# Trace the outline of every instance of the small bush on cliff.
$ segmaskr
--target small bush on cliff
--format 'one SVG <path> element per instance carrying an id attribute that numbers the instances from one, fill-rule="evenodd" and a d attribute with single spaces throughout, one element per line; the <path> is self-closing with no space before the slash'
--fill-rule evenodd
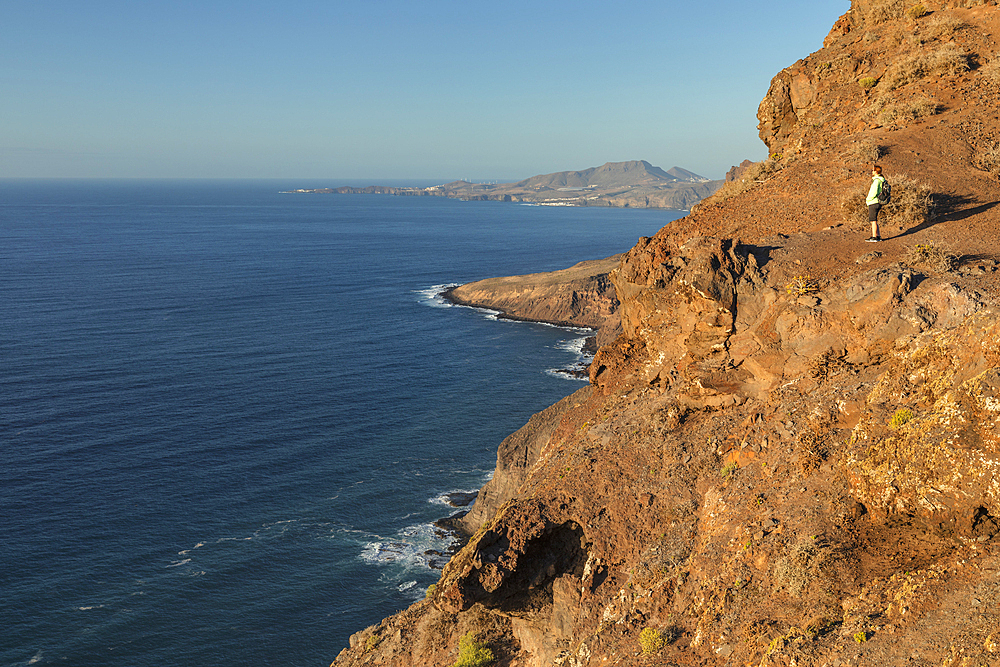
<path id="1" fill-rule="evenodd" d="M 944 40 L 953 38 L 955 34 L 961 30 L 969 28 L 969 24 L 955 17 L 948 15 L 934 17 L 922 25 L 920 38 L 927 41 L 934 40 Z"/>
<path id="2" fill-rule="evenodd" d="M 766 179 L 779 169 L 778 162 L 780 155 L 777 159 L 773 158 L 751 164 L 744 170 L 736 180 L 725 183 L 718 191 L 704 201 L 721 202 L 749 190 Z"/>
<path id="3" fill-rule="evenodd" d="M 870 89 L 874 87 L 879 81 L 874 77 L 862 77 L 858 82 L 861 88 L 866 89 Z"/>
<path id="4" fill-rule="evenodd" d="M 666 635 L 658 629 L 647 627 L 641 631 L 639 639 L 643 654 L 649 656 L 658 652 L 666 645 Z"/>
<path id="5" fill-rule="evenodd" d="M 951 43 L 932 51 L 916 54 L 896 62 L 888 68 L 882 81 L 886 89 L 891 91 L 910 83 L 932 75 L 938 76 L 962 73 L 969 70 L 969 55 Z"/>
<path id="6" fill-rule="evenodd" d="M 996 177 L 1000 177 L 1000 144 L 991 141 L 987 141 L 978 146 L 974 155 L 974 164 L 978 168 L 988 172 Z M 1000 74 L 1000 67 L 997 67 L 998 74 Z"/>
<path id="7" fill-rule="evenodd" d="M 943 244 L 925 243 L 910 247 L 904 259 L 904 263 L 916 267 L 921 267 L 938 272 L 945 273 L 954 269 L 959 264 L 959 256 Z"/>
<path id="8" fill-rule="evenodd" d="M 786 293 L 792 296 L 799 296 L 809 294 L 818 291 L 819 285 L 817 280 L 808 275 L 800 275 L 793 278 L 785 287 Z"/>
<path id="9" fill-rule="evenodd" d="M 867 139 L 861 139 L 853 144 L 844 155 L 846 161 L 853 162 L 858 162 L 866 165 L 870 165 L 875 163 L 887 154 L 886 147 Z"/>
<path id="10" fill-rule="evenodd" d="M 460 638 L 459 645 L 459 656 L 457 661 L 452 667 L 484 667 L 494 662 L 495 657 L 492 651 L 482 642 L 478 641 L 474 631 L 470 631 Z"/>
<path id="11" fill-rule="evenodd" d="M 912 19 L 917 19 L 923 17 L 929 12 L 923 4 L 918 3 L 918 4 L 911 6 L 906 12 L 907 16 L 908 16 Z"/>
<path id="12" fill-rule="evenodd" d="M 885 126 L 892 128 L 896 128 L 904 126 L 910 122 L 934 115 L 941 112 L 941 105 L 927 97 L 918 98 L 904 101 L 886 100 L 879 100 L 877 104 L 878 108 L 877 116 L 880 123 Z"/>
<path id="13" fill-rule="evenodd" d="M 994 54 L 993 58 L 979 69 L 980 74 L 988 80 L 994 83 L 1000 83 L 1000 57 Z"/>
<path id="14" fill-rule="evenodd" d="M 894 414 L 889 423 L 889 427 L 895 430 L 899 428 L 913 419 L 913 412 L 907 408 L 899 408 Z"/>
<path id="15" fill-rule="evenodd" d="M 907 9 L 908 0 L 873 0 L 869 5 L 865 17 L 866 21 L 873 23 L 883 23 L 892 20 L 902 18 Z"/>
<path id="16" fill-rule="evenodd" d="M 879 216 L 880 223 L 887 227 L 894 225 L 904 229 L 920 225 L 930 220 L 932 200 L 930 187 L 902 174 L 897 175 L 889 175 L 888 179 L 892 186 L 892 201 L 883 208 Z M 852 192 L 841 201 L 842 210 L 848 220 L 860 226 L 868 226 L 868 209 L 865 201 L 868 183 L 862 192 Z"/>

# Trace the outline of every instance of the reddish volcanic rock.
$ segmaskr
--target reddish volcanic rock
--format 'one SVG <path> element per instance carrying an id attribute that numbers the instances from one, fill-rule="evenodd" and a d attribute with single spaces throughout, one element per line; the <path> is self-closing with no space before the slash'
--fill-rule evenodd
<path id="1" fill-rule="evenodd" d="M 639 241 L 608 274 L 620 303 L 621 335 L 601 348 L 591 367 L 591 384 L 538 415 L 501 445 L 496 473 L 466 520 L 470 541 L 449 563 L 428 599 L 356 635 L 335 665 L 453 665 L 460 637 L 471 631 L 492 648 L 500 665 L 829 665 L 1000 665 L 1000 332 L 997 325 L 1000 222 L 996 118 L 1000 117 L 1000 77 L 992 66 L 1000 18 L 994 2 L 924 2 L 924 14 L 903 3 L 856 0 L 818 51 L 778 74 L 760 108 L 761 133 L 773 157 L 745 171 L 686 217 Z M 885 213 L 882 244 L 866 244 L 866 223 L 851 218 L 878 154 L 899 204 Z"/>

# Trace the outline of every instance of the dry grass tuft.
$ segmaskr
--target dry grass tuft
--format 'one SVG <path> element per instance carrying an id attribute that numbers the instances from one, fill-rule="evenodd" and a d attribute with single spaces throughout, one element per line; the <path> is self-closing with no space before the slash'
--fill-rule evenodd
<path id="1" fill-rule="evenodd" d="M 992 141 L 988 141 L 977 148 L 973 158 L 974 165 L 978 168 L 988 172 L 996 177 L 1000 177 L 1000 144 Z"/>
<path id="2" fill-rule="evenodd" d="M 944 273 L 954 270 L 958 266 L 960 257 L 947 246 L 943 244 L 926 243 L 917 245 L 909 248 L 907 254 L 904 258 L 904 263 L 914 267 L 921 267 L 935 272 Z"/>
<path id="3" fill-rule="evenodd" d="M 935 40 L 942 41 L 953 38 L 959 31 L 969 28 L 969 24 L 953 16 L 947 15 L 933 16 L 921 25 L 921 31 L 920 35 L 922 40 L 927 41 Z"/>
<path id="4" fill-rule="evenodd" d="M 988 63 L 980 67 L 979 71 L 982 76 L 993 83 L 1000 83 L 1000 54 L 996 54 Z"/>
<path id="5" fill-rule="evenodd" d="M 904 174 L 900 174 L 886 178 L 892 187 L 892 201 L 884 206 L 880 214 L 880 221 L 884 226 L 895 225 L 905 229 L 922 224 L 930 220 L 932 203 L 931 190 L 929 186 L 910 178 Z M 862 226 L 868 225 L 868 210 L 865 201 L 867 187 L 863 192 L 850 194 L 841 201 L 841 208 L 848 220 Z"/>
<path id="6" fill-rule="evenodd" d="M 969 70 L 969 54 L 961 50 L 952 44 L 947 44 L 933 51 L 917 54 L 896 62 L 887 69 L 882 81 L 883 87 L 890 91 L 931 75 L 939 76 L 944 75 L 958 74 Z"/>
<path id="7" fill-rule="evenodd" d="M 909 0 L 874 0 L 869 6 L 865 15 L 865 21 L 876 24 L 902 18 L 908 9 Z"/>
<path id="8" fill-rule="evenodd" d="M 878 99 L 872 109 L 878 109 L 876 115 L 879 122 L 886 127 L 899 128 L 911 122 L 940 113 L 942 106 L 932 99 L 924 97 L 903 101 L 898 101 L 888 98 Z"/>
<path id="9" fill-rule="evenodd" d="M 885 147 L 868 139 L 862 139 L 857 141 L 845 152 L 844 157 L 845 161 L 860 163 L 866 165 L 872 165 L 887 154 Z"/>
<path id="10" fill-rule="evenodd" d="M 802 539 L 788 550 L 786 556 L 778 561 L 773 574 L 773 580 L 778 587 L 783 588 L 792 596 L 798 596 L 804 591 L 814 577 L 820 555 L 817 549 L 810 540 Z"/>
<path id="11" fill-rule="evenodd" d="M 779 169 L 776 159 L 769 159 L 751 164 L 736 180 L 724 184 L 717 192 L 704 201 L 708 202 L 721 202 L 747 191 L 765 180 Z"/>
<path id="12" fill-rule="evenodd" d="M 906 11 L 907 16 L 914 20 L 925 16 L 928 12 L 927 8 L 921 3 L 912 6 L 908 9 Z"/>

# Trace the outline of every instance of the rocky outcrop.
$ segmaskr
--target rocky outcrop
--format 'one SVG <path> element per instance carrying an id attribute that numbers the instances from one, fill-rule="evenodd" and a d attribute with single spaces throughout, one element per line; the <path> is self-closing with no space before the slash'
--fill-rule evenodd
<path id="1" fill-rule="evenodd" d="M 551 272 L 480 280 L 449 289 L 445 297 L 456 303 L 497 310 L 510 318 L 592 328 L 601 328 L 616 314 L 618 303 L 608 273 L 619 264 L 620 255 L 600 260 L 592 260 L 581 262 L 567 269 Z"/>
<path id="2" fill-rule="evenodd" d="M 619 263 L 620 255 L 601 260 L 583 261 L 567 269 L 552 272 L 481 280 L 455 287 L 445 292 L 445 297 L 455 303 L 500 311 L 506 318 L 550 323 L 558 325 L 598 329 L 597 342 L 603 344 L 615 338 L 620 331 L 617 312 L 618 304 L 614 289 L 608 274 Z"/>
<path id="3" fill-rule="evenodd" d="M 997 98 L 970 92 L 1000 90 L 985 70 L 943 75 L 886 92 L 883 102 L 908 100 L 921 85 L 954 102 L 938 124 L 873 126 L 870 94 L 854 78 L 887 69 L 874 45 L 894 51 L 895 61 L 939 47 L 942 34 L 970 53 L 1000 36 L 1000 18 L 990 4 L 958 8 L 927 2 L 928 17 L 897 2 L 860 1 L 834 28 L 825 48 L 779 75 L 762 107 L 762 134 L 774 155 L 749 187 L 716 199 L 637 244 L 608 275 L 620 303 L 621 335 L 601 348 L 590 369 L 591 384 L 537 416 L 500 447 L 496 477 L 468 518 L 469 542 L 448 564 L 427 600 L 359 634 L 335 665 L 451 665 L 458 637 L 473 631 L 508 665 L 804 665 L 993 665 L 1000 660 L 1000 357 L 995 259 L 1000 252 L 1000 188 L 974 163 L 968 149 L 982 130 L 978 115 L 998 112 Z M 888 172 L 927 179 L 940 205 L 924 220 L 892 224 L 892 238 L 873 247 L 845 219 L 836 191 L 863 192 L 865 180 L 842 165 L 842 150 L 877 149 Z M 926 261 L 935 252 L 949 261 Z"/>

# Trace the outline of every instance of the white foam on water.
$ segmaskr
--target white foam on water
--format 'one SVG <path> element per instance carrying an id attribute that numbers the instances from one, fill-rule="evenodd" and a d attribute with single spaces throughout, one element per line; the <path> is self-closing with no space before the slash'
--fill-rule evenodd
<path id="1" fill-rule="evenodd" d="M 570 369 L 548 369 L 544 372 L 548 375 L 562 379 L 572 381 L 576 381 L 589 382 L 589 377 L 582 375 L 570 372 Z"/>
<path id="2" fill-rule="evenodd" d="M 459 283 L 450 283 L 437 285 L 415 290 L 412 291 L 419 295 L 418 301 L 423 304 L 431 307 L 444 308 L 449 308 L 456 305 L 444 298 L 443 294 L 449 289 L 459 286 Z"/>
<path id="3" fill-rule="evenodd" d="M 191 558 L 187 558 L 179 561 L 174 562 L 164 567 L 172 568 L 181 566 L 191 562 Z"/>
<path id="4" fill-rule="evenodd" d="M 555 343 L 554 348 L 557 349 L 572 352 L 578 355 L 583 355 L 583 349 L 586 343 L 587 337 L 582 337 L 566 340 L 562 340 Z"/>
<path id="5" fill-rule="evenodd" d="M 445 506 L 453 509 L 457 509 L 451 503 L 449 497 L 454 494 L 476 494 L 479 489 L 457 489 L 443 493 L 442 493 L 430 498 L 428 502 L 432 504 Z"/>
<path id="6" fill-rule="evenodd" d="M 484 308 L 453 303 L 444 298 L 444 293 L 449 289 L 460 286 L 460 282 L 436 285 L 412 291 L 419 295 L 418 302 L 431 307 L 442 308 L 449 308 L 453 307 L 466 308 L 478 312 L 486 319 L 495 321 L 502 312 L 486 308 Z"/>
<path id="7" fill-rule="evenodd" d="M 40 650 L 31 658 L 30 658 L 26 664 L 30 665 L 35 664 L 39 662 L 43 659 L 43 654 Z"/>
<path id="8" fill-rule="evenodd" d="M 593 355 L 584 351 L 587 336 L 559 341 L 552 347 L 574 353 L 577 357 L 574 361 L 563 368 L 546 369 L 546 374 L 563 379 L 574 381 L 589 381 L 587 370 L 593 359 Z"/>
<path id="9" fill-rule="evenodd" d="M 390 538 L 379 536 L 374 536 L 362 545 L 359 558 L 365 562 L 374 565 L 394 565 L 401 566 L 406 570 L 421 570 L 440 569 L 448 557 L 442 555 L 450 548 L 454 540 L 452 536 L 430 523 L 423 523 L 404 527 L 397 535 Z"/>
<path id="10" fill-rule="evenodd" d="M 416 586 L 418 582 L 414 580 L 411 580 L 398 585 L 397 588 L 400 592 L 406 591 Z"/>

